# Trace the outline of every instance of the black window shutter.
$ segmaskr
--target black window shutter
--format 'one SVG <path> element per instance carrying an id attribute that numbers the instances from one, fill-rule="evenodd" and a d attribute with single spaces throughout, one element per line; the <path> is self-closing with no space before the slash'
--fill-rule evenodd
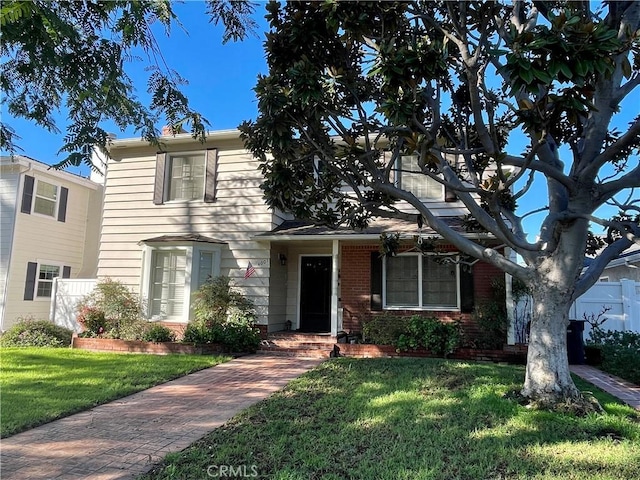
<path id="1" fill-rule="evenodd" d="M 35 180 L 33 176 L 25 175 L 24 180 L 24 185 L 22 198 L 21 211 L 22 213 L 31 214 L 32 201 L 33 197 L 34 187 Z"/>
<path id="2" fill-rule="evenodd" d="M 24 300 L 28 300 L 30 301 L 34 299 L 34 294 L 36 281 L 37 269 L 37 263 L 33 262 L 28 262 L 27 267 L 27 272 L 25 284 L 24 295 Z"/>
<path id="3" fill-rule="evenodd" d="M 57 220 L 61 222 L 65 222 L 66 220 L 67 203 L 68 197 L 68 189 L 65 187 L 61 187 L 60 192 L 60 199 L 58 211 L 58 215 Z"/>
<path id="4" fill-rule="evenodd" d="M 205 189 L 204 202 L 211 203 L 215 201 L 216 193 L 216 184 L 217 162 L 217 149 L 206 149 L 206 170 Z"/>
<path id="5" fill-rule="evenodd" d="M 153 201 L 155 205 L 163 204 L 165 195 L 164 196 L 165 178 L 166 170 L 165 170 L 167 155 L 168 154 L 159 152 L 156 156 L 156 166 L 155 177 L 154 194 Z"/>
<path id="6" fill-rule="evenodd" d="M 460 280 L 461 308 L 462 313 L 469 313 L 473 311 L 474 305 L 474 283 L 472 267 L 473 266 L 461 264 L 460 267 L 460 275 L 459 282 Z"/>
<path id="7" fill-rule="evenodd" d="M 69 266 L 63 266 L 62 277 L 63 278 L 70 278 L 71 274 L 71 267 Z"/>
<path id="8" fill-rule="evenodd" d="M 383 286 L 382 277 L 382 259 L 377 251 L 371 252 L 370 269 L 370 287 L 371 291 L 370 304 L 371 311 L 382 311 L 382 290 Z"/>

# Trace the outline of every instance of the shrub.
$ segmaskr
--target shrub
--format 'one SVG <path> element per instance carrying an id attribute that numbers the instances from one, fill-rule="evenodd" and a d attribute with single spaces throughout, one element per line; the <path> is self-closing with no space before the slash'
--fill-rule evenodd
<path id="1" fill-rule="evenodd" d="M 253 327 L 254 315 L 253 303 L 232 287 L 229 277 L 217 277 L 209 280 L 194 294 L 194 320 L 189 323 L 185 331 L 183 341 L 190 343 L 221 343 L 228 351 L 255 351 L 260 343 L 259 330 Z"/>
<path id="2" fill-rule="evenodd" d="M 83 305 L 78 310 L 77 320 L 83 328 L 83 330 L 89 334 L 101 335 L 102 334 L 109 330 L 109 326 L 103 311 L 94 306 Z"/>
<path id="3" fill-rule="evenodd" d="M 363 335 L 367 343 L 382 345 L 396 345 L 398 340 L 402 334 L 406 332 L 406 325 L 407 321 L 406 317 L 401 317 L 385 314 L 375 316 L 368 321 L 363 326 Z"/>
<path id="4" fill-rule="evenodd" d="M 152 324 L 144 335 L 143 340 L 153 342 L 171 342 L 175 341 L 176 337 L 174 332 L 165 326 L 160 324 Z"/>
<path id="5" fill-rule="evenodd" d="M 30 318 L 22 318 L 0 337 L 0 345 L 7 347 L 66 347 L 70 345 L 73 332 L 69 329 L 57 325 L 47 320 L 37 320 Z"/>
<path id="6" fill-rule="evenodd" d="M 506 338 L 509 321 L 504 307 L 493 301 L 489 301 L 475 309 L 473 318 L 479 329 L 478 335 L 474 342 L 476 347 L 486 349 L 498 349 L 502 348 Z"/>
<path id="7" fill-rule="evenodd" d="M 399 350 L 404 351 L 421 347 L 425 348 L 435 354 L 446 356 L 456 350 L 460 346 L 462 335 L 458 322 L 448 323 L 443 322 L 435 318 L 415 315 L 410 318 L 407 324 L 407 329 L 406 333 L 401 334 L 396 345 Z"/>
<path id="8" fill-rule="evenodd" d="M 110 338 L 121 338 L 131 340 L 136 339 L 145 333 L 139 331 L 142 327 L 139 321 L 144 315 L 143 305 L 138 296 L 122 283 L 106 278 L 98 283 L 92 292 L 82 298 L 77 306 L 78 315 L 77 319 L 84 329 L 83 336 L 102 336 Z"/>
<path id="9" fill-rule="evenodd" d="M 594 329 L 591 334 L 591 338 L 592 344 L 600 347 L 602 354 L 602 363 L 600 368 L 607 372 L 620 377 L 637 385 L 640 385 L 640 339 L 640 333 L 617 331 Z"/>

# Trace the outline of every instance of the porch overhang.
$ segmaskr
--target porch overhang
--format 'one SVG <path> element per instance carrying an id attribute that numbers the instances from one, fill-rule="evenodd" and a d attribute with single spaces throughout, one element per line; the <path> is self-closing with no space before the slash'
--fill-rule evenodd
<path id="1" fill-rule="evenodd" d="M 410 239 L 416 235 L 443 238 L 436 231 L 427 226 L 419 228 L 416 223 L 397 219 L 376 219 L 363 229 L 353 229 L 346 227 L 333 228 L 328 226 L 314 224 L 310 222 L 295 220 L 289 220 L 285 221 L 271 231 L 254 235 L 252 239 L 258 241 L 313 241 L 324 240 L 331 241 L 335 240 L 348 241 L 378 241 L 381 233 L 399 233 L 401 238 Z M 469 232 L 465 230 L 462 219 L 458 217 L 443 217 L 444 221 L 455 231 L 465 237 L 476 239 L 494 239 L 494 235 L 484 232 Z"/>

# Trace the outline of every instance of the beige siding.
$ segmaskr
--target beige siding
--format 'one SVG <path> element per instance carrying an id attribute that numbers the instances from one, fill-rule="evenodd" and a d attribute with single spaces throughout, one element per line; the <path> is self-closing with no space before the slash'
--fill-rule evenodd
<path id="1" fill-rule="evenodd" d="M 96 262 L 91 257 L 96 255 L 96 242 L 94 233 L 93 246 L 89 240 L 90 249 L 85 252 L 88 225 L 92 225 L 95 230 L 100 220 L 94 219 L 101 213 L 89 210 L 96 205 L 90 201 L 98 194 L 96 190 L 65 179 L 60 172 L 49 173 L 34 169 L 28 173 L 36 178 L 69 189 L 65 222 L 60 222 L 55 218 L 34 214 L 17 213 L 16 217 L 14 239 L 7 288 L 7 303 L 4 320 L 4 328 L 14 323 L 17 317 L 31 316 L 41 319 L 48 319 L 50 310 L 50 298 L 36 298 L 32 301 L 24 301 L 24 292 L 28 262 L 48 263 L 71 267 L 71 278 L 77 277 L 87 263 Z M 23 181 L 21 180 L 18 187 L 21 195 Z"/>
<path id="2" fill-rule="evenodd" d="M 269 273 L 271 264 L 269 245 L 250 240 L 253 235 L 271 230 L 274 226 L 272 213 L 265 207 L 259 186 L 262 180 L 257 162 L 244 150 L 239 139 L 234 142 L 226 141 L 206 146 L 218 149 L 216 202 L 206 203 L 201 201 L 173 202 L 157 205 L 153 203 L 156 159 L 155 151 L 149 148 L 131 148 L 111 152 L 119 160 L 109 162 L 106 183 L 103 220 L 98 265 L 98 278 L 109 277 L 121 280 L 144 297 L 149 293 L 140 290 L 142 279 L 142 241 L 162 235 L 196 233 L 227 242 L 221 253 L 221 274 L 230 276 L 236 285 L 244 290 L 255 303 L 259 321 L 265 324 L 268 311 Z M 169 151 L 183 152 L 205 148 L 194 142 L 191 146 L 168 147 Z M 243 279 L 249 260 L 256 269 L 256 273 L 248 279 Z"/>

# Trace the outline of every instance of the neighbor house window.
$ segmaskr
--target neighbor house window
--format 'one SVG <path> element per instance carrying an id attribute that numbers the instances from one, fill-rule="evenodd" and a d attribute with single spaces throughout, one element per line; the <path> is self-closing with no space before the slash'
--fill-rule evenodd
<path id="1" fill-rule="evenodd" d="M 156 172 L 153 202 L 158 205 L 168 201 L 190 201 L 197 200 L 205 202 L 215 202 L 216 192 L 217 149 L 208 149 L 203 151 L 182 153 L 157 153 L 156 158 Z"/>
<path id="2" fill-rule="evenodd" d="M 39 268 L 36 291 L 36 297 L 43 297 L 50 298 L 53 290 L 53 279 L 60 276 L 60 266 L 41 264 Z"/>
<path id="3" fill-rule="evenodd" d="M 444 200 L 444 186 L 440 183 L 432 178 L 420 172 L 420 168 L 418 165 L 418 158 L 415 156 L 402 156 L 398 161 L 398 186 L 404 190 L 411 192 L 419 199 L 424 200 Z"/>
<path id="4" fill-rule="evenodd" d="M 392 257 L 387 257 L 384 266 L 384 303 L 386 308 L 431 309 L 459 309 L 458 278 L 459 273 L 457 264 L 453 261 L 443 263 L 443 257 L 440 257 L 437 262 L 435 256 L 415 254 L 404 254 Z M 456 257 L 446 257 L 452 260 Z"/>
<path id="5" fill-rule="evenodd" d="M 58 194 L 58 186 L 39 180 L 36 187 L 35 198 L 33 210 L 36 213 L 53 217 L 55 217 Z"/>

